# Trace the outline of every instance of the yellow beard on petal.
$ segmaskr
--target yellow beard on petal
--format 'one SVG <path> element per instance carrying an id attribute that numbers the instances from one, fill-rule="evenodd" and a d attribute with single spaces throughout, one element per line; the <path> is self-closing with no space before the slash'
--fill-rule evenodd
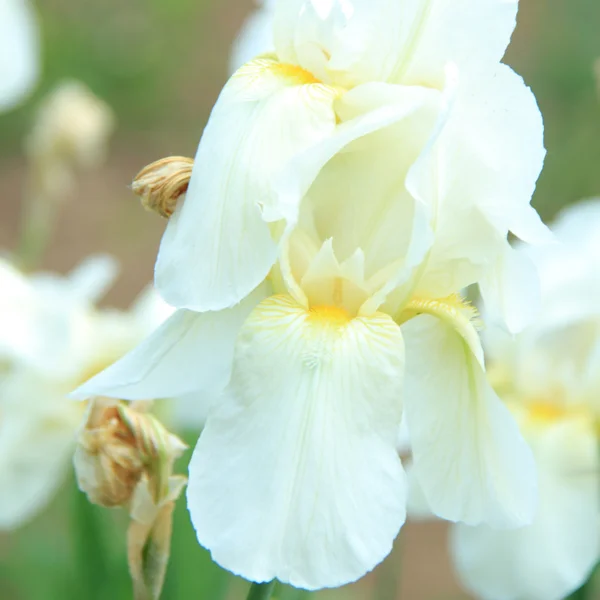
<path id="1" fill-rule="evenodd" d="M 322 83 L 313 74 L 297 65 L 282 63 L 275 63 L 270 67 L 273 73 L 286 78 L 295 84 L 315 84 Z"/>
<path id="2" fill-rule="evenodd" d="M 314 306 L 309 309 L 309 319 L 317 322 L 317 320 L 330 322 L 336 325 L 346 325 L 351 319 L 351 318 L 347 310 L 341 307 L 335 306 Z"/>

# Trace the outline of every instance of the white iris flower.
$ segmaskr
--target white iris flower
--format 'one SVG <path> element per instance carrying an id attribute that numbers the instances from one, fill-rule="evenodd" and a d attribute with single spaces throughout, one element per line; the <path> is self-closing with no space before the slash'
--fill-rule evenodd
<path id="1" fill-rule="evenodd" d="M 114 262 L 107 257 L 98 257 L 86 261 L 66 277 L 48 274 L 39 274 L 26 277 L 5 261 L 0 262 L 0 432 L 0 529 L 12 529 L 24 523 L 45 507 L 62 483 L 71 466 L 77 431 L 83 416 L 83 405 L 68 400 L 67 395 L 74 387 L 130 350 L 167 316 L 169 309 L 157 296 L 144 295 L 130 312 L 100 311 L 93 306 L 112 281 L 116 273 Z"/>
<path id="2" fill-rule="evenodd" d="M 536 503 L 534 461 L 515 423 L 486 380 L 474 310 L 458 296 L 463 287 L 477 283 L 513 329 L 521 324 L 521 309 L 536 300 L 515 281 L 535 286 L 533 267 L 509 248 L 508 231 L 531 243 L 546 239 L 548 233 L 529 203 L 543 160 L 542 121 L 533 96 L 518 76 L 500 62 L 515 24 L 516 1 L 289 0 L 277 4 L 274 25 L 275 54 L 252 61 L 236 72 L 223 90 L 201 140 L 187 194 L 169 221 L 157 261 L 156 283 L 164 298 L 180 309 L 158 331 L 124 359 L 83 386 L 75 396 L 104 395 L 132 399 L 192 394 L 214 404 L 190 466 L 188 503 L 199 540 L 222 566 L 253 581 L 279 580 L 310 589 L 344 584 L 363 576 L 387 555 L 405 518 L 406 484 L 396 445 L 403 409 L 411 437 L 418 476 L 435 513 L 450 520 L 512 528 L 531 521 Z"/>
<path id="3" fill-rule="evenodd" d="M 39 34 L 36 16 L 29 0 L 0 0 L 0 112 L 11 109 L 24 99 L 31 91 L 39 76 Z"/>
<path id="4" fill-rule="evenodd" d="M 484 526 L 473 528 L 461 525 L 454 529 L 452 539 L 454 561 L 464 583 L 479 597 L 486 600 L 560 600 L 583 584 L 600 558 L 600 427 L 600 200 L 571 208 L 562 215 L 554 229 L 560 244 L 532 254 L 540 268 L 543 296 L 542 311 L 538 322 L 513 340 L 490 334 L 489 345 L 492 358 L 491 378 L 518 418 L 523 433 L 533 449 L 539 473 L 540 503 L 533 525 L 513 531 L 497 531 Z"/>

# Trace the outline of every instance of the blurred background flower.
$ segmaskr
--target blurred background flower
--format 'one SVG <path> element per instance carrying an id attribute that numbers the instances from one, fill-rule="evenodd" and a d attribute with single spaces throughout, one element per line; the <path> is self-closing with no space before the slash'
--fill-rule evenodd
<path id="1" fill-rule="evenodd" d="M 39 48 L 39 33 L 37 19 L 34 9 L 28 0 L 3 0 L 0 6 L 0 112 L 9 110 L 20 103 L 33 89 L 39 76 L 40 63 Z"/>
<path id="2" fill-rule="evenodd" d="M 0 13 L 0 66 L 39 57 L 41 77 L 34 83 L 25 83 L 5 107 L 0 90 L 0 111 L 23 103 L 0 116 L 0 250 L 16 247 L 22 203 L 29 175 L 29 163 L 23 147 L 43 98 L 65 79 L 80 81 L 114 110 L 118 126 L 105 167 L 81 174 L 68 206 L 59 214 L 54 242 L 44 251 L 40 267 L 67 273 L 86 255 L 107 251 L 119 258 L 123 273 L 102 303 L 126 308 L 151 277 L 164 220 L 142 210 L 127 186 L 142 167 L 165 155 L 193 156 L 205 122 L 228 75 L 231 46 L 249 13 L 257 6 L 252 0 L 98 0 L 84 3 L 76 0 L 48 0 L 33 2 L 4 0 Z M 548 156 L 533 204 L 549 220 L 565 205 L 600 193 L 600 105 L 593 65 L 600 56 L 598 37 L 600 4 L 591 0 L 522 0 L 518 24 L 506 59 L 533 89 L 545 119 Z M 48 510 L 18 532 L 0 536 L 0 599 L 46 600 L 53 597 L 131 599 L 122 534 L 125 516 L 92 509 L 100 535 L 75 526 L 79 507 L 72 482 L 58 493 Z M 444 523 L 408 524 L 397 543 L 397 551 L 373 574 L 356 586 L 317 594 L 320 599 L 374 598 L 376 583 L 380 600 L 456 600 L 470 598 L 457 582 L 447 549 Z M 183 502 L 178 501 L 173 548 L 163 599 L 218 598 L 227 584 L 223 574 L 198 545 Z M 17 53 L 18 39 L 6 16 L 11 5 L 20 6 L 27 49 Z M 244 583 L 233 582 L 232 599 L 245 591 Z M 183 473 L 190 456 L 186 453 L 181 464 Z M 198 434 L 192 431 L 186 441 L 193 442 Z M 28 7 L 37 10 L 37 19 L 27 12 Z"/>

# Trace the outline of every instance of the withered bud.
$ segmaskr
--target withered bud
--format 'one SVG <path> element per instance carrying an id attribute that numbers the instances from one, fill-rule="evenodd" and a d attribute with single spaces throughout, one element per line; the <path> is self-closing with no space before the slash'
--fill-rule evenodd
<path id="1" fill-rule="evenodd" d="M 173 214 L 179 199 L 187 191 L 192 172 L 194 161 L 190 158 L 175 156 L 161 159 L 152 163 L 140 171 L 132 183 L 132 191 L 141 198 L 142 205 L 148 210 L 156 212 L 163 217 L 168 218 Z"/>
<path id="2" fill-rule="evenodd" d="M 135 406 L 108 400 L 100 399 L 91 402 L 79 437 L 74 459 L 75 470 L 80 489 L 85 492 L 92 503 L 107 507 L 123 506 L 129 508 L 138 503 L 141 488 L 147 489 L 149 494 L 149 512 L 154 512 L 164 501 L 171 500 L 172 472 L 175 459 L 182 454 L 186 446 L 179 438 L 168 432 L 153 415 L 138 410 Z"/>

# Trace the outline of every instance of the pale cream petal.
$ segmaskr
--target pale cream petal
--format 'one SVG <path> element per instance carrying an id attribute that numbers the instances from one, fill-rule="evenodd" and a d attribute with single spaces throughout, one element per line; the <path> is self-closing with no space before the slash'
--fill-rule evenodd
<path id="1" fill-rule="evenodd" d="M 225 87 L 213 111 L 200 143 L 188 192 L 170 220 L 161 245 L 156 267 L 156 282 L 158 290 L 168 303 L 176 307 L 200 311 L 228 308 L 235 305 L 265 279 L 277 257 L 278 249 L 267 222 L 295 216 L 298 206 L 286 206 L 287 213 L 280 205 L 281 200 L 272 184 L 275 176 L 291 158 L 331 135 L 335 129 L 336 119 L 332 106 L 338 92 L 315 81 L 313 77 L 299 68 L 265 58 L 249 63 L 236 72 Z"/>
<path id="2" fill-rule="evenodd" d="M 478 281 L 495 266 L 504 251 L 507 233 L 512 230 L 528 241 L 538 242 L 551 237 L 529 204 L 544 158 L 542 119 L 533 96 L 520 78 L 504 65 L 499 65 L 495 70 L 477 80 L 462 77 L 457 85 L 455 97 L 448 100 L 449 106 L 437 138 L 419 158 L 408 175 L 407 185 L 412 194 L 430 208 L 435 241 L 416 293 L 431 297 L 444 297 Z"/>
<path id="3" fill-rule="evenodd" d="M 338 586 L 360 578 L 388 554 L 405 517 L 405 478 L 395 446 L 401 415 L 400 399 L 404 361 L 400 328 L 386 315 L 344 321 L 334 309 L 320 313 L 307 311 L 288 297 L 277 296 L 264 301 L 247 320 L 238 339 L 233 379 L 218 409 L 210 415 L 191 462 L 188 504 L 200 543 L 210 550 L 214 560 L 230 571 L 254 581 L 278 580 L 309 589 Z"/>
<path id="4" fill-rule="evenodd" d="M 476 596 L 485 600 L 562 600 L 587 580 L 600 557 L 600 531 L 598 517 L 600 502 L 600 462 L 593 427 L 575 418 L 549 425 L 532 435 L 531 439 L 538 467 L 540 483 L 540 506 L 532 525 L 517 530 L 499 531 L 484 527 L 457 526 L 451 534 L 452 553 L 457 570 L 463 582 Z"/>
<path id="5" fill-rule="evenodd" d="M 372 81 L 382 81 L 420 85 L 441 89 L 444 85 L 446 63 L 451 60 L 457 63 L 463 72 L 473 74 L 489 71 L 501 60 L 514 29 L 518 4 L 516 0 L 368 0 L 289 0 L 278 5 L 275 14 L 275 49 L 282 60 L 301 65 L 323 80 L 350 86 Z"/>
<path id="6" fill-rule="evenodd" d="M 407 362 L 405 388 L 405 411 L 414 458 L 415 472 L 429 505 L 435 514 L 445 519 L 473 524 L 486 523 L 495 527 L 517 527 L 531 522 L 536 506 L 536 478 L 533 457 L 513 418 L 488 383 L 481 365 L 461 335 L 449 325 L 429 315 L 422 315 L 407 322 L 401 327 L 406 342 Z"/>
<path id="7" fill-rule="evenodd" d="M 346 122 L 346 126 L 385 111 L 403 111 L 398 118 L 349 144 L 326 164 L 308 192 L 307 210 L 313 210 L 317 231 L 323 239 L 332 238 L 336 254 L 340 260 L 345 260 L 359 248 L 365 253 L 366 277 L 371 277 L 380 269 L 406 256 L 411 242 L 416 208 L 413 199 L 404 184 L 408 172 L 430 138 L 440 110 L 441 95 L 431 90 L 381 84 L 367 84 L 345 95 L 337 105 L 338 112 Z"/>
<path id="8" fill-rule="evenodd" d="M 416 158 L 415 152 L 426 142 L 421 139 L 429 136 L 434 125 L 440 109 L 441 95 L 437 91 L 419 87 L 389 86 L 382 84 L 365 84 L 341 96 L 335 103 L 336 111 L 342 121 L 333 134 L 311 149 L 300 154 L 290 161 L 276 179 L 275 188 L 285 206 L 296 207 L 309 191 L 322 169 L 332 158 L 345 149 L 350 153 L 352 141 L 360 145 L 366 143 L 362 160 L 369 160 L 366 155 L 369 150 L 370 138 L 369 134 L 390 129 L 390 137 L 386 138 L 389 145 L 390 138 L 398 140 L 391 126 L 407 121 L 405 132 L 417 136 L 416 142 L 410 141 L 410 146 L 406 152 L 406 157 Z M 348 191 L 344 182 L 340 180 L 339 185 L 344 186 L 337 192 L 336 198 Z M 387 169 L 384 189 L 389 183 L 389 178 L 393 177 Z M 381 173 L 381 169 L 376 164 L 373 168 L 373 174 Z M 323 240 L 333 236 L 321 232 Z M 374 183 L 372 179 L 362 179 L 361 186 L 367 181 Z M 341 253 L 340 259 L 348 258 L 346 254 Z M 384 158 L 378 151 L 378 158 Z"/>
<path id="9" fill-rule="evenodd" d="M 268 295 L 268 286 L 262 285 L 236 307 L 217 312 L 198 313 L 186 310 L 178 310 L 161 326 L 144 341 L 121 359 L 85 383 L 70 395 L 76 399 L 87 399 L 94 396 L 103 396 L 131 400 L 169 398 L 207 390 L 222 390 L 227 383 L 231 372 L 234 344 L 240 328 L 247 317 L 257 304 Z"/>
<path id="10" fill-rule="evenodd" d="M 501 60 L 508 45 L 516 23 L 518 0 L 405 0 L 397 3 L 404 6 L 404 24 L 406 35 L 402 56 L 392 76 L 392 80 L 410 84 L 425 85 L 442 88 L 445 79 L 444 70 L 448 61 L 454 61 L 465 75 L 476 76 L 489 71 Z"/>
<path id="11" fill-rule="evenodd" d="M 301 65 L 324 81 L 337 83 L 348 87 L 370 81 L 386 81 L 394 71 L 406 36 L 406 25 L 403 4 L 394 0 L 293 0 L 279 3 L 275 12 L 275 46 L 278 56 L 285 61 Z"/>
<path id="12" fill-rule="evenodd" d="M 231 73 L 235 72 L 239 67 L 260 55 L 273 52 L 274 48 L 273 31 L 273 19 L 276 0 L 254 0 L 258 7 L 250 14 L 234 42 L 229 63 Z"/>

